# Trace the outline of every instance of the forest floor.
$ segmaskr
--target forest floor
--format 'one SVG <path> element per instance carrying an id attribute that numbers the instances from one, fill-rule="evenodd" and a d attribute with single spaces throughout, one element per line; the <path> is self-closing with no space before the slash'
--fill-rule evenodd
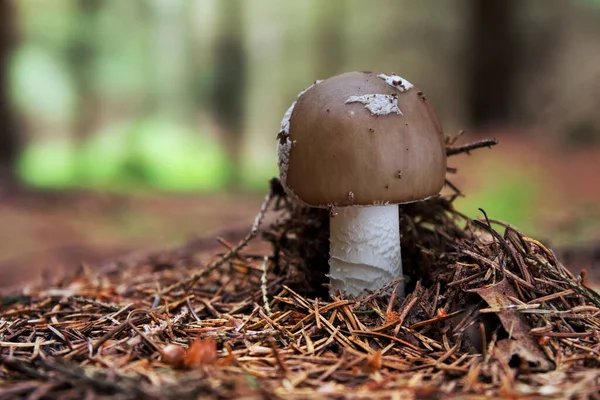
<path id="1" fill-rule="evenodd" d="M 223 247 L 214 239 L 220 235 L 231 241 L 241 238 L 251 224 L 264 194 L 237 193 L 185 196 L 162 194 L 127 196 L 84 192 L 52 193 L 23 190 L 16 193 L 6 193 L 0 199 L 0 291 L 30 282 L 37 283 L 44 275 L 56 277 L 84 263 L 92 265 L 114 257 L 169 248 L 190 240 L 202 238 L 208 255 Z M 500 143 L 491 150 L 483 149 L 466 156 L 449 159 L 449 166 L 459 168 L 452 180 L 467 196 L 455 202 L 461 210 L 474 217 L 478 215 L 477 207 L 483 207 L 492 217 L 515 222 L 519 228 L 546 241 L 565 257 L 565 264 L 577 272 L 584 268 L 600 279 L 600 179 L 596 176 L 600 168 L 600 147 L 568 150 L 543 142 L 519 139 L 517 133 L 509 136 L 500 136 Z M 503 182 L 499 191 L 489 190 L 497 182 Z M 498 202 L 500 195 L 510 198 L 508 202 Z M 527 220 L 526 227 L 519 224 L 520 220 Z M 531 188 L 533 195 L 526 194 Z"/>
<path id="2" fill-rule="evenodd" d="M 452 157 L 450 167 L 459 167 L 459 176 L 448 178 L 470 196 L 457 200 L 447 191 L 441 197 L 402 206 L 403 263 L 407 280 L 397 279 L 359 300 L 321 288 L 327 263 L 329 213 L 325 210 L 304 208 L 289 200 L 275 179 L 267 197 L 226 194 L 199 197 L 159 196 L 101 196 L 88 193 L 38 193 L 26 190 L 6 195 L 0 207 L 2 230 L 0 253 L 5 261 L 0 278 L 9 295 L 1 297 L 0 348 L 0 398 L 199 398 L 291 399 L 486 398 L 597 398 L 600 385 L 600 266 L 597 212 L 600 196 L 593 174 L 599 154 L 585 150 L 574 156 L 544 148 L 544 155 L 533 153 L 542 146 L 508 139 L 498 151 L 479 149 L 471 156 Z M 537 234 L 516 230 L 494 219 L 509 216 L 529 225 Z M 477 206 L 487 210 L 491 220 L 473 220 Z M 406 285 L 407 296 L 397 296 L 399 285 Z M 554 167 L 558 158 L 567 175 Z M 248 241 L 260 230 L 261 240 Z"/>
<path id="3" fill-rule="evenodd" d="M 262 196 L 242 194 L 226 194 L 199 196 L 175 196 L 171 195 L 131 196 L 101 194 L 85 192 L 43 193 L 25 190 L 4 197 L 0 202 L 0 220 L 2 224 L 0 231 L 0 290 L 32 283 L 37 284 L 45 276 L 56 277 L 73 270 L 83 263 L 93 265 L 112 258 L 133 254 L 142 254 L 155 250 L 168 248 L 187 241 L 204 239 L 207 253 L 213 252 L 220 247 L 215 237 L 220 236 L 234 242 L 245 234 L 260 204 Z"/>

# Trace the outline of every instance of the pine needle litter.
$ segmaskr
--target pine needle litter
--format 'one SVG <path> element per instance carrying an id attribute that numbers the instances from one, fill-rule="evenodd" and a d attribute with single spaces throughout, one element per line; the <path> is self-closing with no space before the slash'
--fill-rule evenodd
<path id="1" fill-rule="evenodd" d="M 329 211 L 309 208 L 292 203 L 275 178 L 251 230 L 239 244 L 227 248 L 208 263 L 201 263 L 193 246 L 185 246 L 135 259 L 116 260 L 94 269 L 82 268 L 78 273 L 50 287 L 40 287 L 2 298 L 0 320 L 0 398 L 33 399 L 132 399 L 143 398 L 154 399 L 373 399 L 578 398 L 600 398 L 600 296 L 580 277 L 572 274 L 543 243 L 485 214 L 473 221 L 453 208 L 453 200 L 462 193 L 448 180 L 449 194 L 415 204 L 400 206 L 402 235 L 407 297 L 396 296 L 397 280 L 361 299 L 330 293 L 326 287 Z M 448 146 L 449 157 L 496 144 L 493 139 L 460 147 Z M 252 253 L 247 246 L 251 240 L 269 243 L 266 254 Z M 272 224 L 262 224 L 267 213 L 276 217 Z"/>

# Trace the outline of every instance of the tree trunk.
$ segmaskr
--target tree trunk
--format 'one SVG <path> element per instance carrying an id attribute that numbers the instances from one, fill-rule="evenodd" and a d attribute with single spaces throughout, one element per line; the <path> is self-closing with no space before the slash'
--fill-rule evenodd
<path id="1" fill-rule="evenodd" d="M 94 59 L 96 56 L 95 33 L 95 23 L 96 15 L 102 4 L 100 0 L 78 0 L 76 9 L 77 23 L 76 35 L 69 50 L 69 55 L 73 77 L 75 82 L 78 100 L 73 129 L 77 141 L 83 141 L 93 132 L 96 122 L 96 113 L 97 99 L 93 89 L 94 75 Z"/>
<path id="2" fill-rule="evenodd" d="M 221 133 L 233 165 L 233 175 L 231 181 L 232 186 L 239 185 L 244 115 L 243 114 L 246 85 L 246 76 L 247 60 L 244 50 L 242 35 L 243 31 L 244 1 L 236 0 L 220 0 L 218 4 L 218 31 L 214 51 L 214 79 L 210 98 L 214 115 L 221 129 Z"/>
<path id="3" fill-rule="evenodd" d="M 466 81 L 467 107 L 470 123 L 473 128 L 479 128 L 509 122 L 511 115 L 511 102 L 514 96 L 516 72 L 518 71 L 520 59 L 519 43 L 517 35 L 515 18 L 518 11 L 518 5 L 517 0 L 469 0 L 470 19 L 467 31 L 467 77 Z"/>
<path id="4" fill-rule="evenodd" d="M 13 167 L 17 157 L 19 146 L 19 136 L 16 116 L 10 102 L 9 93 L 9 78 L 8 73 L 10 56 L 14 45 L 16 41 L 14 2 L 8 1 L 0 1 L 0 186 L 8 179 L 12 179 L 14 176 Z"/>

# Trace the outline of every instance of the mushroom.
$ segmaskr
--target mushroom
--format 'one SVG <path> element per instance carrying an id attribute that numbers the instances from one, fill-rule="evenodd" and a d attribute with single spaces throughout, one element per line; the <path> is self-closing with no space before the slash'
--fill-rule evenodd
<path id="1" fill-rule="evenodd" d="M 399 76 L 362 72 L 348 72 L 317 82 L 299 94 L 297 99 L 284 115 L 278 137 L 278 163 L 281 183 L 289 195 L 308 206 L 331 209 L 329 275 L 332 291 L 340 290 L 348 295 L 360 296 L 364 290 L 377 290 L 392 280 L 403 276 L 400 243 L 399 204 L 423 200 L 438 194 L 444 185 L 446 168 L 446 157 L 443 133 L 440 122 L 425 96 L 409 82 Z M 404 283 L 398 290 L 404 294 Z"/>

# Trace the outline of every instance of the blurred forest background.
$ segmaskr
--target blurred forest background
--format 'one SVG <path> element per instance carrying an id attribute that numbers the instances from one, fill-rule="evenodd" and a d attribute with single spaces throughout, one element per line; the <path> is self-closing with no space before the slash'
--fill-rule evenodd
<path id="1" fill-rule="evenodd" d="M 352 70 L 374 70 L 399 74 L 421 88 L 436 107 L 448 136 L 466 130 L 459 143 L 495 135 L 501 143 L 493 149 L 450 159 L 450 166 L 459 168 L 454 182 L 467 194 L 455 204 L 467 214 L 476 218 L 480 206 L 490 214 L 561 246 L 577 246 L 577 255 L 600 239 L 600 0 L 303 0 L 0 0 L 0 222 L 0 287 L 16 282 L 15 269 L 32 271 L 51 270 L 136 250 L 168 246 L 189 238 L 243 229 L 248 226 L 271 177 L 276 175 L 276 137 L 282 115 L 299 91 L 317 79 Z"/>

